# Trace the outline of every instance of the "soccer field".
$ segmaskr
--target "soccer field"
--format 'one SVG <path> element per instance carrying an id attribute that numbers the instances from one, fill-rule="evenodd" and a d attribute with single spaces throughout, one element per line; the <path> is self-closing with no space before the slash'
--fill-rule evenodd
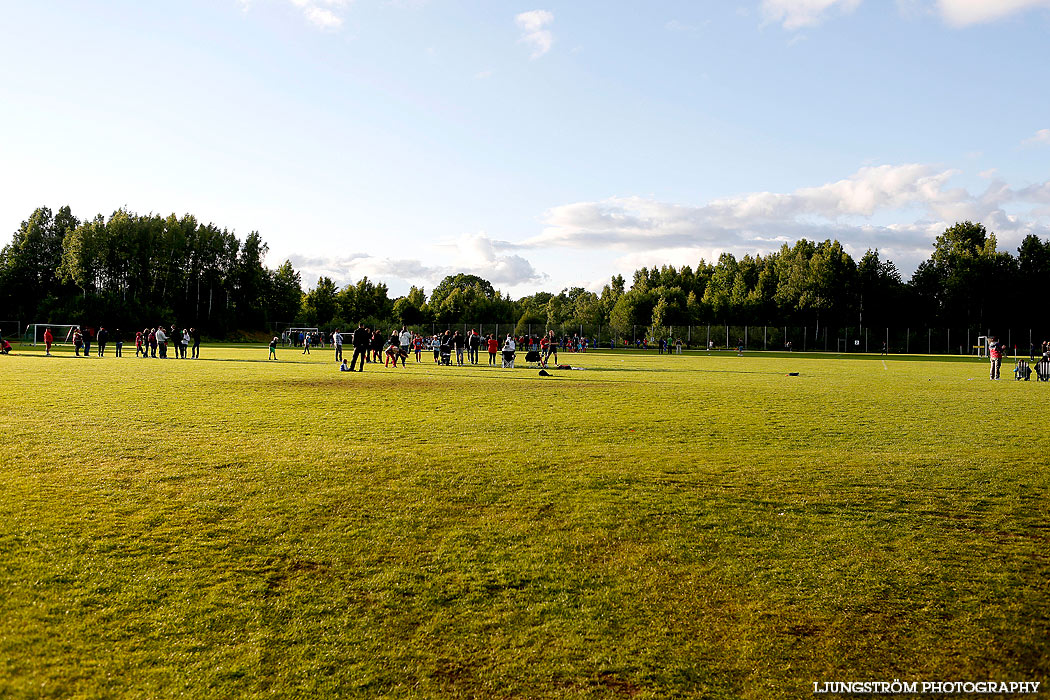
<path id="1" fill-rule="evenodd" d="M 812 696 L 815 681 L 1045 681 L 1050 670 L 1050 479 L 1047 475 L 1049 383 L 987 380 L 987 365 L 975 359 L 813 355 L 593 352 L 560 358 L 585 369 L 538 377 L 535 368 L 436 367 L 429 355 L 405 368 L 339 373 L 329 351 L 280 350 L 272 363 L 265 347 L 204 346 L 201 361 L 114 358 L 45 357 L 29 349 L 1 359 L 3 455 L 0 485 L 0 698 L 138 697 L 767 698 Z"/>

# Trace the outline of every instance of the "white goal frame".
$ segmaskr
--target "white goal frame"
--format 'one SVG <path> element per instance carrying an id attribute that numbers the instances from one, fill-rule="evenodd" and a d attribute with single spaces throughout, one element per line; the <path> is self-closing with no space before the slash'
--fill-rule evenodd
<path id="1" fill-rule="evenodd" d="M 287 334 L 286 339 L 289 345 L 294 346 L 294 343 L 291 342 L 291 335 L 293 332 L 297 333 L 300 331 L 307 333 L 320 333 L 320 329 L 317 327 L 289 327 L 282 330 L 282 335 Z"/>
<path id="2" fill-rule="evenodd" d="M 978 358 L 986 358 L 988 355 L 988 341 L 989 337 L 982 335 L 983 336 L 978 336 L 976 349 Z"/>
<path id="3" fill-rule="evenodd" d="M 43 329 L 47 328 L 51 328 L 54 336 L 54 341 L 56 345 L 67 342 L 72 343 L 72 333 L 73 329 L 80 328 L 80 324 L 42 323 L 32 323 L 27 326 L 26 331 L 27 336 L 31 328 L 33 333 L 31 345 L 36 346 L 43 343 Z M 53 330 L 63 328 L 67 329 L 66 335 L 56 334 Z"/>

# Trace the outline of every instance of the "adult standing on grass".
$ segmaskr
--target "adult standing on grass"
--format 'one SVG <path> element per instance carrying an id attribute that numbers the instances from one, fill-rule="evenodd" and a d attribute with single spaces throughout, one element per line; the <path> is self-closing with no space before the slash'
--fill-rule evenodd
<path id="1" fill-rule="evenodd" d="M 997 337 L 992 337 L 989 346 L 990 368 L 990 380 L 1000 380 L 1000 370 L 1004 351 L 1004 347 Z"/>
<path id="2" fill-rule="evenodd" d="M 184 328 L 182 332 L 181 338 L 180 351 L 182 359 L 186 359 L 187 355 L 187 351 L 191 340 L 191 336 L 189 330 Z"/>
<path id="3" fill-rule="evenodd" d="M 192 341 L 192 351 L 191 355 L 192 359 L 199 359 L 199 350 L 201 338 L 200 330 L 192 326 L 189 330 Z"/>
<path id="4" fill-rule="evenodd" d="M 354 352 L 350 364 L 350 371 L 353 371 L 359 355 L 361 359 L 359 371 L 363 371 L 366 359 L 368 354 L 371 341 L 371 334 L 365 326 L 360 322 L 358 328 L 354 331 L 352 340 L 354 347 Z"/>
<path id="5" fill-rule="evenodd" d="M 413 334 L 409 331 L 408 331 L 406 326 L 403 326 L 400 335 L 400 348 L 404 351 L 409 351 L 412 347 Z"/>
<path id="6" fill-rule="evenodd" d="M 53 343 L 53 336 L 49 327 L 45 327 L 44 335 L 43 337 L 45 345 L 45 352 L 46 356 L 51 356 L 50 350 Z"/>
<path id="7" fill-rule="evenodd" d="M 487 348 L 489 355 L 489 366 L 496 366 L 496 357 L 499 350 L 499 346 L 498 339 L 492 334 L 487 335 Z"/>
<path id="8" fill-rule="evenodd" d="M 96 338 L 98 346 L 98 357 L 104 357 L 105 348 L 108 341 L 108 333 L 104 327 L 101 327 Z"/>
<path id="9" fill-rule="evenodd" d="M 121 331 L 119 328 L 115 330 L 114 339 L 115 357 L 122 357 L 122 348 L 123 344 L 122 340 Z"/>
<path id="10" fill-rule="evenodd" d="M 478 364 L 479 352 L 481 341 L 480 337 L 476 329 L 473 329 L 468 339 L 468 361 L 474 365 Z"/>
<path id="11" fill-rule="evenodd" d="M 158 350 L 158 357 L 165 360 L 167 356 L 167 334 L 165 333 L 163 325 L 158 325 L 156 332 L 156 342 Z"/>
<path id="12" fill-rule="evenodd" d="M 369 361 L 377 364 L 383 361 L 382 352 L 383 354 L 384 340 L 384 336 L 378 327 L 377 327 L 371 337 L 371 351 Z"/>
<path id="13" fill-rule="evenodd" d="M 83 335 L 79 328 L 74 328 L 72 332 L 72 340 L 74 347 L 76 356 L 79 357 L 83 346 Z"/>
<path id="14" fill-rule="evenodd" d="M 343 344 L 342 335 L 339 329 L 336 329 L 332 336 L 335 355 L 335 361 L 340 362 L 343 360 Z"/>
<path id="15" fill-rule="evenodd" d="M 84 356 L 87 357 L 90 355 L 90 351 L 91 341 L 93 333 L 93 329 L 84 328 L 82 331 L 82 339 L 84 350 Z"/>
<path id="16" fill-rule="evenodd" d="M 543 365 L 547 366 L 549 358 L 553 355 L 555 364 L 558 364 L 558 354 L 557 350 L 558 346 L 558 341 L 553 330 L 550 330 L 545 338 L 547 340 L 547 344 L 543 358 Z"/>
<path id="17" fill-rule="evenodd" d="M 452 343 L 456 354 L 456 362 L 457 366 L 463 366 L 464 362 L 464 355 L 465 339 L 457 329 L 452 339 Z"/>

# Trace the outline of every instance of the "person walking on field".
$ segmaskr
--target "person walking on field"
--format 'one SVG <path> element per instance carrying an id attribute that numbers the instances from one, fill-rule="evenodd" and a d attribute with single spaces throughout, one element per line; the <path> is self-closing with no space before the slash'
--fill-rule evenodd
<path id="1" fill-rule="evenodd" d="M 43 337 L 45 345 L 46 356 L 51 356 L 50 350 L 53 343 L 53 336 L 49 327 L 45 327 L 44 335 Z"/>
<path id="2" fill-rule="evenodd" d="M 268 360 L 270 359 L 277 360 L 276 349 L 278 341 L 278 337 L 274 336 L 269 344 L 269 353 Z"/>
<path id="3" fill-rule="evenodd" d="M 343 352 L 342 354 L 343 344 L 342 335 L 339 329 L 336 329 L 332 336 L 333 343 L 335 354 L 335 360 L 340 363 L 343 359 Z"/>
<path id="4" fill-rule="evenodd" d="M 353 334 L 352 340 L 354 347 L 354 352 L 350 364 L 350 371 L 353 371 L 358 358 L 361 358 L 359 371 L 363 372 L 365 363 L 371 342 L 371 334 L 368 329 L 363 326 L 361 322 Z"/>
<path id="5" fill-rule="evenodd" d="M 997 337 L 991 337 L 989 345 L 990 369 L 990 380 L 1000 380 L 1000 369 L 1004 352 L 1004 347 L 999 341 Z"/>

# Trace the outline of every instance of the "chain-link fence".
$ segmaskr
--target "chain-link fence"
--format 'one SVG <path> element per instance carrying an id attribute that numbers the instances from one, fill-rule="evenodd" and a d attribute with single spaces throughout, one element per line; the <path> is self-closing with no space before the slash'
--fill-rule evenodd
<path id="1" fill-rule="evenodd" d="M 509 334 L 529 344 L 538 344 L 540 338 L 553 329 L 560 346 L 581 349 L 596 349 L 679 350 L 809 352 L 976 355 L 983 354 L 988 334 L 965 328 L 909 328 L 816 326 L 731 325 L 719 324 L 677 326 L 655 328 L 639 325 L 626 329 L 597 324 L 565 324 L 550 326 L 540 323 L 468 323 L 445 324 L 435 323 L 408 325 L 409 332 L 429 338 L 448 330 L 466 335 L 476 330 L 483 339 L 491 335 L 501 341 Z M 1050 331 L 1030 329 L 1007 329 L 998 331 L 998 336 L 1014 355 L 1038 354 Z M 385 336 L 399 328 L 390 323 L 389 328 L 379 327 Z M 347 336 L 354 329 L 343 329 Z"/>

